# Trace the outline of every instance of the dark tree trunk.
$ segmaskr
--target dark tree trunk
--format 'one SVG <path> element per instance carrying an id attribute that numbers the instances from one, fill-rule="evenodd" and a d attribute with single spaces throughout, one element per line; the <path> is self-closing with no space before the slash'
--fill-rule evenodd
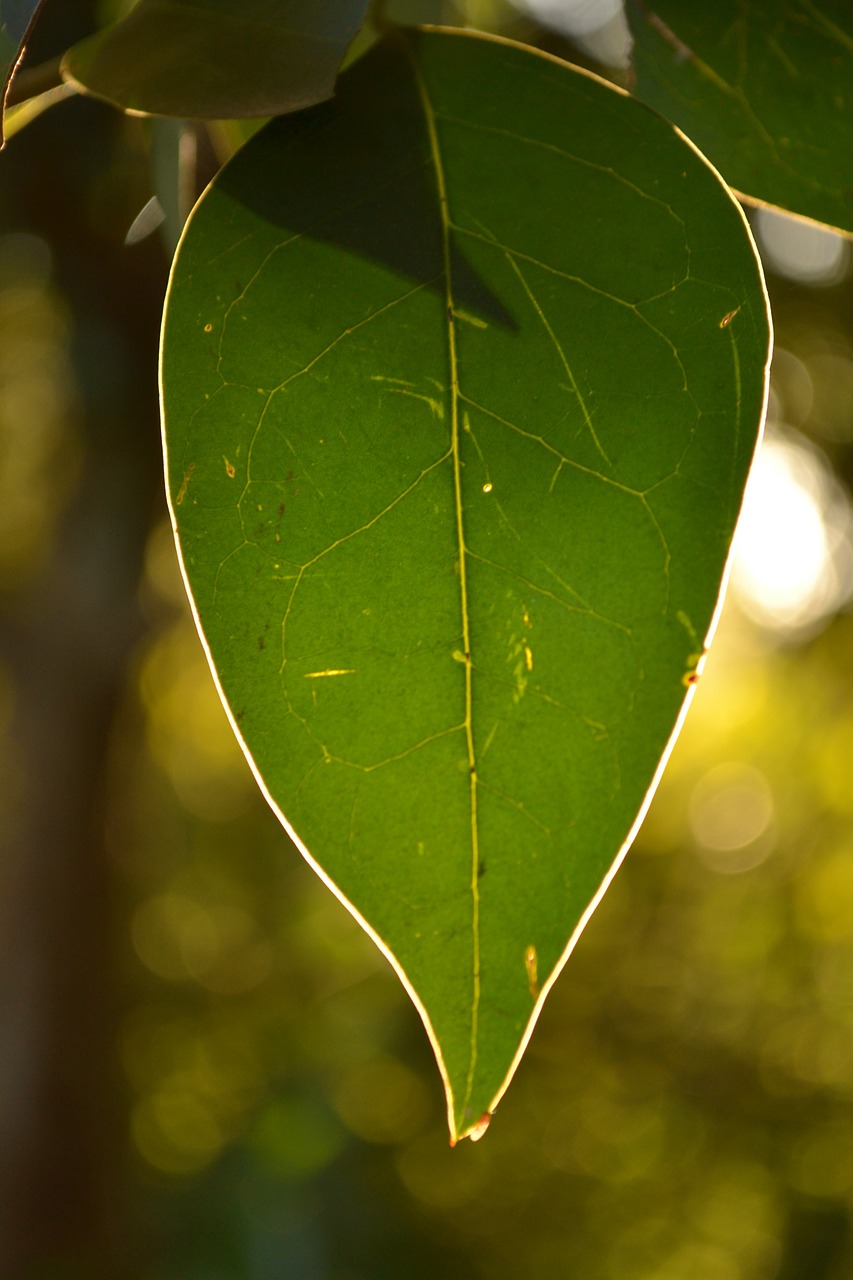
<path id="1" fill-rule="evenodd" d="M 124 695 L 128 658 L 140 633 L 135 598 L 150 519 L 162 510 L 156 380 L 158 320 L 165 279 L 164 255 L 155 241 L 125 250 L 118 236 L 93 229 L 89 214 L 91 155 L 109 156 L 121 117 L 97 105 L 75 102 L 56 108 L 12 142 L 1 158 L 4 229 L 31 229 L 52 244 L 57 282 L 73 312 L 75 360 L 84 395 L 81 428 L 84 450 L 81 478 L 45 569 L 4 609 L 3 650 L 14 692 L 13 750 L 19 784 L 3 822 L 0 1020 L 0 1273 L 13 1279 L 51 1274 L 109 1280 L 134 1274 L 133 1250 L 121 1215 L 127 1129 L 116 1045 L 121 999 L 115 981 L 114 888 L 105 835 L 105 801 L 112 725 Z M 91 3 L 46 6 L 37 52 L 47 57 L 90 26 Z"/>

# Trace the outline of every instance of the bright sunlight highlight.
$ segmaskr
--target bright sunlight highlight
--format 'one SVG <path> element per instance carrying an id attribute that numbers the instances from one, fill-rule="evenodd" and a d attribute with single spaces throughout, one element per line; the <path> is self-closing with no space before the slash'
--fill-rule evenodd
<path id="1" fill-rule="evenodd" d="M 631 40 L 622 0 L 513 0 L 517 7 L 528 12 L 540 23 L 566 35 L 580 47 L 605 64 L 612 66 L 627 66 Z"/>
<path id="2" fill-rule="evenodd" d="M 761 448 L 748 488 L 736 539 L 731 588 L 745 612 L 766 627 L 789 633 L 808 631 L 849 599 L 853 585 L 853 551 L 850 502 L 834 478 L 822 454 L 807 445 L 796 432 L 770 434 Z"/>
<path id="3" fill-rule="evenodd" d="M 787 215 L 770 208 L 759 208 L 755 216 L 754 224 L 762 250 L 763 259 L 772 270 L 796 282 L 813 286 L 826 286 L 836 284 L 845 276 L 849 257 L 848 244 L 842 236 L 831 230 Z"/>

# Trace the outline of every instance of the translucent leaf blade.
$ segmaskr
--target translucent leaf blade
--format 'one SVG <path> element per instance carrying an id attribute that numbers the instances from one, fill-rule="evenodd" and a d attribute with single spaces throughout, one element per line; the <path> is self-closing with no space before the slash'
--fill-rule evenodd
<path id="1" fill-rule="evenodd" d="M 173 270 L 164 329 L 162 378 L 169 489 L 186 577 L 225 703 L 264 790 L 301 847 L 391 959 L 422 1014 L 445 1081 L 452 1137 L 469 1134 L 503 1094 L 550 985 L 636 826 L 684 705 L 711 621 L 763 409 L 769 330 L 761 273 L 741 212 L 713 171 L 673 129 L 632 99 L 555 61 L 508 43 L 434 31 L 387 40 L 341 78 L 335 102 L 261 131 L 217 179 L 192 216 Z"/>

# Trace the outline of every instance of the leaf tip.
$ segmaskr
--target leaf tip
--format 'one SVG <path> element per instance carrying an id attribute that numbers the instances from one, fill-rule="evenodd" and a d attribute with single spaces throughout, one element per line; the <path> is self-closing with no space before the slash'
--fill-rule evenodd
<path id="1" fill-rule="evenodd" d="M 451 1132 L 450 1141 L 451 1148 L 455 1147 L 457 1143 L 466 1138 L 470 1139 L 471 1142 L 477 1142 L 483 1137 L 487 1130 L 492 1118 L 492 1112 L 487 1111 L 473 1124 L 469 1128 L 458 1134 Z"/>

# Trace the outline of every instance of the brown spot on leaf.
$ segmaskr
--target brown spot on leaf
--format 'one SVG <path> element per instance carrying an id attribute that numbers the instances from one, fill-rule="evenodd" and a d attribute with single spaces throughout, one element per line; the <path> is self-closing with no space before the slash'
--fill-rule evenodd
<path id="1" fill-rule="evenodd" d="M 186 472 L 176 498 L 176 505 L 180 506 L 184 499 L 187 489 L 195 468 L 196 463 L 191 463 Z"/>

